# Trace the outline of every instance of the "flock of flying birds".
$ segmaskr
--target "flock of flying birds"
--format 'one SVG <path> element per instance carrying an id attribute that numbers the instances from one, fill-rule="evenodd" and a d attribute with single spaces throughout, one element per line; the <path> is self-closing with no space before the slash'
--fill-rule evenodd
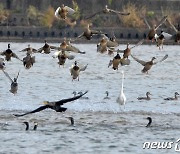
<path id="1" fill-rule="evenodd" d="M 159 49 L 163 48 L 163 44 L 164 40 L 174 39 L 175 42 L 180 42 L 180 28 L 176 29 L 176 27 L 169 21 L 167 16 L 164 16 L 157 25 L 150 26 L 145 18 L 144 19 L 149 29 L 146 39 L 141 39 L 138 43 L 131 47 L 128 42 L 126 49 L 122 50 L 116 49 L 120 44 L 116 41 L 116 36 L 110 37 L 105 33 L 101 31 L 92 30 L 88 23 L 83 33 L 73 40 L 65 38 L 63 42 L 58 47 L 54 46 L 48 44 L 46 40 L 44 45 L 40 49 L 35 49 L 29 45 L 27 48 L 21 50 L 21 52 L 26 52 L 26 56 L 22 59 L 18 57 L 16 53 L 11 50 L 10 44 L 8 44 L 8 49 L 0 53 L 1 56 L 4 56 L 4 58 L 0 58 L 0 68 L 5 75 L 9 79 L 11 83 L 11 87 L 10 92 L 16 94 L 18 89 L 18 85 L 17 81 L 19 76 L 19 71 L 16 77 L 13 80 L 5 70 L 5 61 L 9 61 L 13 58 L 16 58 L 21 61 L 26 69 L 30 69 L 34 65 L 35 61 L 35 56 L 31 56 L 35 53 L 40 53 L 47 54 L 51 53 L 51 50 L 55 50 L 57 51 L 53 54 L 53 58 L 58 58 L 58 65 L 63 67 L 67 59 L 72 60 L 76 57 L 73 55 L 71 55 L 71 52 L 82 54 L 86 54 L 85 52 L 81 51 L 70 43 L 78 39 L 83 38 L 90 41 L 93 37 L 93 35 L 101 35 L 102 39 L 97 44 L 97 52 L 102 53 L 102 54 L 107 53 L 110 55 L 115 55 L 113 59 L 109 61 L 108 67 L 112 67 L 113 70 L 118 70 L 119 66 L 130 65 L 129 56 L 133 57 L 132 58 L 143 66 L 142 73 L 148 73 L 152 66 L 167 59 L 169 55 L 166 55 L 161 59 L 157 61 L 155 57 L 152 57 L 150 61 L 145 61 L 141 60 L 133 55 L 132 56 L 131 50 L 139 45 L 143 44 L 143 42 L 148 40 L 156 43 L 156 44 Z M 38 108 L 32 111 L 22 114 L 14 114 L 18 117 L 38 112 L 48 108 L 55 110 L 57 112 L 64 112 L 67 108 L 62 107 L 63 104 L 80 98 L 88 92 L 88 91 L 82 93 L 78 93 L 78 95 L 74 95 L 74 97 L 53 102 L 44 101 L 45 105 Z M 62 4 L 55 12 L 55 17 L 60 20 L 63 20 L 66 24 L 71 25 L 76 24 L 76 21 L 72 21 L 71 16 L 76 12 L 71 8 Z M 85 71 L 88 65 L 82 67 L 78 66 L 78 62 L 74 60 L 74 64 L 70 69 L 70 73 L 72 77 L 72 81 L 76 79 L 79 81 L 79 76 L 81 71 Z M 93 14 L 85 18 L 85 20 L 89 20 L 95 16 L 101 13 L 123 15 L 128 16 L 131 12 L 120 12 L 115 10 L 109 9 L 107 4 L 104 9 Z M 157 31 L 158 29 L 166 20 L 175 31 L 175 34 L 172 35 L 162 31 L 158 36 Z M 124 72 L 122 70 L 122 85 L 120 94 L 116 101 L 121 105 L 125 105 L 126 99 L 123 89 Z M 150 92 L 146 92 L 146 97 L 138 97 L 138 100 L 150 100 Z M 175 91 L 175 97 L 171 98 L 165 98 L 165 100 L 177 100 L 179 94 Z M 109 99 L 107 91 L 106 93 L 107 95 L 105 99 Z"/>

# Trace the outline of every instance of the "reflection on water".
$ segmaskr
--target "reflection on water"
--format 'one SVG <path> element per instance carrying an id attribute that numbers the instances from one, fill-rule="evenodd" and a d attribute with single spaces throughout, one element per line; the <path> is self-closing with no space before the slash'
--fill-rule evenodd
<path id="1" fill-rule="evenodd" d="M 84 55 L 75 54 L 75 59 L 82 65 L 88 64 L 88 69 L 80 74 L 80 81 L 72 81 L 70 76 L 69 67 L 75 62 L 71 60 L 66 61 L 64 68 L 57 65 L 58 60 L 52 58 L 53 51 L 50 55 L 42 54 L 35 54 L 36 58 L 36 62 L 32 68 L 28 70 L 24 69 L 23 64 L 19 61 L 13 58 L 11 62 L 6 62 L 6 70 L 13 78 L 20 69 L 20 75 L 18 80 L 19 86 L 18 92 L 15 96 L 9 92 L 10 86 L 9 81 L 1 71 L 0 88 L 0 116 L 1 120 L 0 124 L 1 144 L 0 153 L 20 153 L 21 150 L 24 153 L 56 153 L 60 152 L 67 153 L 118 153 L 122 152 L 141 153 L 174 153 L 174 147 L 171 149 L 143 149 L 143 143 L 147 141 L 152 142 L 175 141 L 180 137 L 179 128 L 180 130 L 179 118 L 180 114 L 179 100 L 175 101 L 164 101 L 163 98 L 169 97 L 173 97 L 175 91 L 180 92 L 179 86 L 180 80 L 179 65 L 180 67 L 179 55 L 180 46 L 167 46 L 161 51 L 155 46 L 142 45 L 132 50 L 132 54 L 143 60 L 149 60 L 154 56 L 160 59 L 166 54 L 170 55 L 167 60 L 152 67 L 148 74 L 141 74 L 142 66 L 130 58 L 131 62 L 130 66 L 121 67 L 117 72 L 108 67 L 109 60 L 113 58 L 105 54 L 103 55 L 96 53 L 96 44 L 74 44 L 87 54 Z M 12 115 L 15 113 L 22 113 L 36 108 L 40 106 L 44 100 L 53 101 L 73 96 L 72 91 L 85 91 L 90 90 L 87 94 L 88 99 L 82 99 L 63 105 L 69 109 L 64 113 L 57 113 L 51 110 L 45 110 L 35 114 L 17 118 Z M 127 100 L 125 109 L 116 103 L 116 99 L 120 93 L 121 83 L 121 69 L 125 71 L 124 90 Z M 28 43 L 12 43 L 11 46 L 18 56 L 23 58 L 26 54 L 18 51 L 26 47 Z M 152 95 L 150 101 L 138 101 L 136 97 L 145 96 L 146 91 L 150 91 Z M 147 121 L 146 116 L 151 116 L 153 120 L 152 127 L 146 128 Z M 70 127 L 70 121 L 65 117 L 73 116 L 75 120 L 75 125 Z M 25 131 L 24 121 L 30 122 L 30 131 Z M 32 47 L 37 48 L 41 47 L 42 43 L 31 43 Z M 1 43 L 0 50 L 5 50 L 7 47 L 7 43 Z M 32 131 L 34 122 L 38 122 L 38 126 L 37 131 Z M 110 99 L 103 99 L 108 89 Z M 126 45 L 120 45 L 119 48 L 124 49 Z"/>

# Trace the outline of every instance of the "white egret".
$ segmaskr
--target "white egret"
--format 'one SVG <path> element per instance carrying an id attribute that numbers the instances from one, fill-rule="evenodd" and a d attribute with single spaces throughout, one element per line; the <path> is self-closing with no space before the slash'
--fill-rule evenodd
<path id="1" fill-rule="evenodd" d="M 123 87 L 124 77 L 124 71 L 120 72 L 122 73 L 122 85 L 120 93 L 120 95 L 117 99 L 116 102 L 120 104 L 120 105 L 124 105 L 124 109 L 125 107 L 126 97 L 123 91 Z"/>

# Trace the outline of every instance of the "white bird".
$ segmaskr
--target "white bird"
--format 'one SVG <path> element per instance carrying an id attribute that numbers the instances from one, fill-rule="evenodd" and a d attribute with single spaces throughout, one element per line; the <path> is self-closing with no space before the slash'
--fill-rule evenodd
<path id="1" fill-rule="evenodd" d="M 120 104 L 120 105 L 124 105 L 124 109 L 125 107 L 126 97 L 123 91 L 123 87 L 124 77 L 124 71 L 120 72 L 122 73 L 122 85 L 120 93 L 120 95 L 117 99 L 116 102 Z"/>

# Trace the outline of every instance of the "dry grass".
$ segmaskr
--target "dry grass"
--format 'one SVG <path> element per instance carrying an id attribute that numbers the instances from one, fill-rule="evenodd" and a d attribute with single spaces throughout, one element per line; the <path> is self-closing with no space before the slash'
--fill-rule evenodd
<path id="1" fill-rule="evenodd" d="M 10 13 L 8 10 L 5 10 L 2 3 L 0 3 L 0 22 L 3 22 L 4 21 L 9 17 Z"/>
<path id="2" fill-rule="evenodd" d="M 55 20 L 54 13 L 55 11 L 53 7 L 49 6 L 47 10 L 43 15 L 40 20 L 40 22 L 42 25 L 43 26 L 50 28 L 52 27 Z"/>
<path id="3" fill-rule="evenodd" d="M 126 12 L 130 12 L 130 15 L 126 16 L 119 16 L 119 17 L 121 21 L 125 28 L 126 27 L 130 27 L 139 28 L 144 26 L 144 22 L 142 17 L 145 16 L 146 12 L 146 8 L 144 7 L 140 7 L 140 8 L 135 6 L 135 4 L 129 3 L 127 5 L 123 7 L 123 11 Z"/>

